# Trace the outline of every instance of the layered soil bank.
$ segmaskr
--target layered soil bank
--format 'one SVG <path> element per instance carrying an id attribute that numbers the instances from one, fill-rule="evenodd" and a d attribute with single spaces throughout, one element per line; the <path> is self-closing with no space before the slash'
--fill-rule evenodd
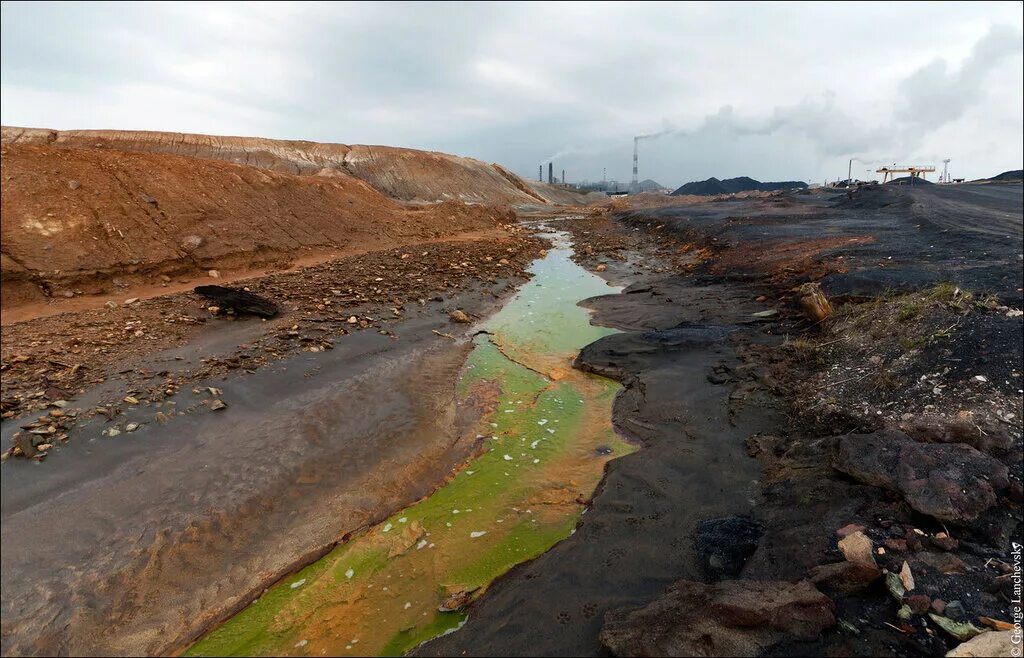
<path id="1" fill-rule="evenodd" d="M 161 153 L 129 152 L 91 147 L 18 143 L 2 146 L 2 261 L 3 309 L 29 304 L 103 295 L 139 296 L 181 277 L 191 281 L 213 269 L 218 277 L 257 270 L 279 268 L 318 257 L 362 252 L 481 231 L 501 233 L 515 218 L 508 208 L 473 206 L 456 201 L 417 207 L 404 205 L 351 176 L 304 176 L 207 159 Z"/>
<path id="2" fill-rule="evenodd" d="M 587 197 L 555 186 L 525 181 L 501 166 L 451 154 L 385 146 L 351 145 L 292 140 L 138 131 L 88 130 L 57 131 L 44 129 L 4 127 L 2 137 L 3 144 L 46 144 L 58 147 L 91 148 L 171 154 L 203 159 L 221 160 L 256 168 L 300 175 L 349 176 L 362 180 L 388 197 L 407 201 L 430 202 L 453 200 L 494 205 L 513 205 L 542 203 L 581 204 Z"/>

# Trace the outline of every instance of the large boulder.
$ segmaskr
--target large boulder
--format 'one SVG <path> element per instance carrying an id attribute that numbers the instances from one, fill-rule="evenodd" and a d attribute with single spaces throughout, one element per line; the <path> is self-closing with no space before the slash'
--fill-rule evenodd
<path id="1" fill-rule="evenodd" d="M 756 656 L 784 639 L 813 639 L 835 622 L 833 602 L 808 582 L 732 580 L 711 584 L 682 580 L 669 587 L 663 596 L 641 609 L 611 611 L 606 614 L 604 626 L 600 634 L 601 642 L 616 656 Z"/>
<path id="2" fill-rule="evenodd" d="M 997 492 L 1009 486 L 1008 469 L 1001 462 L 965 444 L 942 444 L 918 443 L 903 433 L 895 430 L 884 430 L 866 434 L 850 434 L 840 437 L 833 465 L 836 469 L 853 477 L 863 483 L 899 492 L 913 509 L 942 521 L 962 524 L 973 520 L 997 503 Z"/>

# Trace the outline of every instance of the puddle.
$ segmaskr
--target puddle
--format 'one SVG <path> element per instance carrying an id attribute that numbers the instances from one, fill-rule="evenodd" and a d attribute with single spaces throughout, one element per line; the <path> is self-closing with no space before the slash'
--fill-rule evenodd
<path id="1" fill-rule="evenodd" d="M 611 427 L 611 410 L 619 384 L 572 369 L 571 362 L 579 348 L 615 330 L 590 326 L 589 313 L 575 304 L 584 298 L 616 291 L 570 260 L 571 250 L 564 234 L 551 235 L 556 246 L 531 267 L 534 276 L 507 305 L 482 326 L 457 387 L 460 396 L 486 397 L 490 408 L 477 428 L 484 450 L 435 493 L 359 534 L 318 561 L 269 589 L 262 597 L 189 648 L 185 655 L 400 655 L 427 640 L 460 627 L 467 620 L 464 611 L 440 612 L 442 606 L 457 607 L 482 593 L 491 582 L 517 564 L 538 556 L 572 533 L 587 500 L 599 482 L 606 462 L 634 450 Z"/>

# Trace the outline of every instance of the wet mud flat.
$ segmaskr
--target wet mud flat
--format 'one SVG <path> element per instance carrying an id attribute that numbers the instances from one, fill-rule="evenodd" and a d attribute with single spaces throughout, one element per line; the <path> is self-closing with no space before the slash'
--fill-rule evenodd
<path id="1" fill-rule="evenodd" d="M 780 195 L 624 212 L 578 223 L 577 246 L 595 245 L 587 264 L 626 289 L 619 297 L 591 299 L 596 321 L 622 330 L 583 349 L 576 366 L 618 379 L 624 387 L 615 404 L 615 426 L 644 448 L 613 463 L 573 536 L 498 581 L 470 609 L 465 627 L 416 649 L 416 655 L 607 655 L 939 655 L 979 634 L 984 641 L 1005 642 L 1011 617 L 1011 540 L 1021 538 L 1021 352 L 1021 209 L 1020 185 L 936 190 L 866 190 L 864 195 Z M 888 313 L 905 327 L 955 315 L 919 345 L 904 343 L 897 331 L 866 341 L 879 350 L 859 357 L 843 345 L 855 337 L 846 315 Z M 839 335 L 802 317 L 795 288 L 816 281 L 836 301 Z M 927 386 L 882 386 L 875 371 L 933 382 Z M 802 407 L 809 386 L 826 401 Z M 659 271 L 672 262 L 688 274 Z M 941 490 L 971 492 L 943 499 Z"/>
<path id="2" fill-rule="evenodd" d="M 482 316 L 500 307 L 507 280 L 450 291 L 445 301 L 412 306 L 383 333 L 359 330 L 336 342 L 331 350 L 301 351 L 249 372 L 237 371 L 191 383 L 204 395 L 213 387 L 229 406 L 217 412 L 201 405 L 195 413 L 176 414 L 167 407 L 168 422 L 154 420 L 152 404 L 124 405 L 116 420 L 122 434 L 106 436 L 113 423 L 99 415 L 83 422 L 70 441 L 42 462 L 14 458 L 3 463 L 2 562 L 3 650 L 5 654 L 120 654 L 165 653 L 186 644 L 202 631 L 245 605 L 264 588 L 330 550 L 341 539 L 424 496 L 477 449 L 475 426 L 487 401 L 472 393 L 457 401 L 455 382 L 472 344 L 438 335 L 458 331 L 441 307 L 452 303 Z M 267 323 L 252 320 L 228 324 L 225 332 L 211 331 L 185 345 L 144 357 L 154 371 L 164 363 L 187 364 L 211 353 L 234 352 L 251 324 L 259 334 Z M 116 394 L 116 380 L 112 391 L 86 391 L 82 403 Z M 4 441 L 18 428 L 18 420 L 3 423 Z"/>

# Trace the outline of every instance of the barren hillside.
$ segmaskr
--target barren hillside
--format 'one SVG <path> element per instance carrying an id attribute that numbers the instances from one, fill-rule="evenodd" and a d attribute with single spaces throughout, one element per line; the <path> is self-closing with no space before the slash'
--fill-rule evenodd
<path id="1" fill-rule="evenodd" d="M 414 208 L 389 198 L 362 181 L 338 170 L 329 175 L 308 176 L 285 172 L 285 166 L 255 167 L 183 155 L 194 147 L 167 145 L 166 151 L 179 151 L 181 155 L 87 147 L 81 137 L 66 141 L 39 139 L 37 130 L 28 138 L 5 140 L 2 151 L 2 279 L 4 308 L 53 296 L 61 297 L 104 292 L 142 282 L 158 282 L 159 275 L 188 275 L 212 269 L 249 268 L 283 264 L 317 252 L 383 248 L 470 231 L 495 229 L 514 218 L 507 209 L 467 205 L 457 201 Z M 300 157 L 287 147 L 257 151 L 233 150 L 229 139 L 220 152 L 259 165 Z M 305 149 L 305 155 L 331 152 L 326 150 Z"/>
<path id="2" fill-rule="evenodd" d="M 300 175 L 350 174 L 364 181 L 387 196 L 406 201 L 433 202 L 452 200 L 486 204 L 535 204 L 540 203 L 583 204 L 585 197 L 565 190 L 531 186 L 519 177 L 500 166 L 469 158 L 442 153 L 383 146 L 328 144 L 306 141 L 141 131 L 89 130 L 58 131 L 45 129 L 5 127 L 1 131 L 3 144 L 48 144 L 52 146 L 162 153 L 231 162 L 264 169 Z"/>

